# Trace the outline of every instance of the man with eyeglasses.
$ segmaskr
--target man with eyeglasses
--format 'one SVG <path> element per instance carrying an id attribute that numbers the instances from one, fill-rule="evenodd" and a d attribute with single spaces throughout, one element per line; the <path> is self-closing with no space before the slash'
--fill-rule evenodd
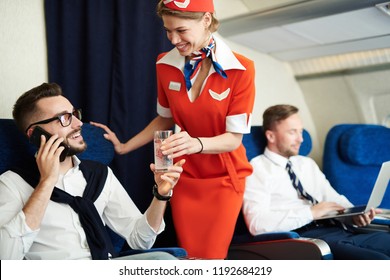
<path id="1" fill-rule="evenodd" d="M 36 122 L 31 124 L 26 128 L 25 132 L 27 135 L 28 130 L 32 127 L 39 124 L 46 124 L 58 120 L 63 127 L 69 126 L 71 124 L 72 120 L 72 116 L 74 116 L 80 120 L 82 119 L 81 109 L 73 109 L 73 110 L 71 113 L 67 112 L 66 113 L 62 113 L 54 117 Z"/>
<path id="2" fill-rule="evenodd" d="M 172 193 L 173 188 L 180 176 L 184 160 L 177 163 L 164 174 L 155 173 L 156 189 L 155 196 L 146 212 L 142 214 L 133 202 L 110 168 L 99 163 L 91 161 L 80 161 L 76 155 L 84 151 L 87 146 L 82 137 L 81 111 L 75 108 L 62 94 L 61 88 L 56 84 L 45 83 L 26 92 L 16 101 L 13 111 L 13 117 L 18 128 L 30 137 L 38 126 L 52 135 L 47 141 L 44 136 L 40 136 L 41 144 L 29 170 L 19 170 L 7 171 L 0 176 L 0 259 L 109 259 L 115 257 L 111 242 L 104 227 L 105 223 L 113 230 L 125 238 L 130 247 L 134 249 L 147 249 L 151 248 L 158 234 L 164 230 L 165 225 L 163 219 L 167 201 Z M 131 256 L 126 259 L 173 259 L 168 253 L 158 252 Z M 69 146 L 69 151 L 64 161 L 58 160 L 63 149 L 62 142 Z M 150 168 L 154 171 L 153 163 Z"/>

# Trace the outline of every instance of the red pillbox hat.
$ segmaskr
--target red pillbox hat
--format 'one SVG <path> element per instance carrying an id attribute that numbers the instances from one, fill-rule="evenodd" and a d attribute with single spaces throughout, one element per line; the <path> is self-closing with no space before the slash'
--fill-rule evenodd
<path id="1" fill-rule="evenodd" d="M 209 12 L 213 13 L 214 9 L 213 0 L 164 0 L 163 2 L 166 7 L 170 9 L 179 11 L 188 12 Z"/>

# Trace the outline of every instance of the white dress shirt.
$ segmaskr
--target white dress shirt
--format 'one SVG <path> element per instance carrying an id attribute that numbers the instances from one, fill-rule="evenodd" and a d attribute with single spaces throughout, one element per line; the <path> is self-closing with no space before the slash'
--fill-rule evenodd
<path id="1" fill-rule="evenodd" d="M 91 259 L 91 255 L 84 231 L 79 220 L 78 214 L 68 205 L 50 201 L 39 229 L 33 231 L 27 226 L 24 213 L 22 210 L 34 189 L 17 174 L 11 171 L 7 171 L 0 176 L 0 259 Z M 159 231 L 155 232 L 148 224 L 145 215 L 141 213 L 109 167 L 107 179 L 101 194 L 94 203 L 104 223 L 124 238 L 132 249 L 149 249 L 153 244 L 157 235 L 164 230 L 165 225 L 162 221 Z M 73 156 L 74 167 L 65 174 L 61 175 L 56 185 L 57 188 L 61 189 L 74 196 L 81 196 L 87 184 L 79 167 L 80 162 L 78 158 Z"/>
<path id="2" fill-rule="evenodd" d="M 296 190 L 293 186 L 289 176 L 285 168 L 287 163 L 288 159 L 277 154 L 266 148 L 263 154 L 253 158 L 250 162 L 254 169 L 253 174 L 246 178 L 246 187 L 244 195 L 243 212 L 248 228 L 252 235 L 268 232 L 283 231 L 289 231 L 303 226 L 313 221 L 313 217 L 310 209 L 312 205 L 307 199 L 300 199 Z M 294 156 L 289 158 L 292 163 L 292 168 L 301 182 L 304 189 L 319 202 L 324 201 L 330 201 L 335 202 L 345 207 L 349 207 L 353 204 L 345 197 L 337 193 L 330 184 L 316 163 L 310 158 L 302 156 Z"/>

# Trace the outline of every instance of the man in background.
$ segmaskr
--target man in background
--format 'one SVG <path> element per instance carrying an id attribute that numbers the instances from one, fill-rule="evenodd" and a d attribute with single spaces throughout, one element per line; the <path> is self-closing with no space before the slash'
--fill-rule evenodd
<path id="1" fill-rule="evenodd" d="M 310 158 L 298 155 L 300 146 L 303 141 L 303 125 L 298 113 L 298 108 L 290 105 L 276 105 L 267 109 L 263 115 L 263 128 L 267 142 L 264 153 L 252 159 L 251 163 L 254 169 L 253 174 L 247 178 L 243 207 L 243 211 L 247 226 L 252 235 L 268 232 L 283 231 L 295 231 L 303 237 L 322 239 L 328 243 L 335 259 L 390 259 L 390 233 L 384 232 L 357 233 L 354 227 L 362 227 L 369 224 L 379 210 L 371 209 L 368 213 L 354 216 L 348 219 L 341 221 L 333 219 L 315 220 L 331 212 L 340 211 L 353 205 L 348 199 L 334 190 L 316 163 Z"/>

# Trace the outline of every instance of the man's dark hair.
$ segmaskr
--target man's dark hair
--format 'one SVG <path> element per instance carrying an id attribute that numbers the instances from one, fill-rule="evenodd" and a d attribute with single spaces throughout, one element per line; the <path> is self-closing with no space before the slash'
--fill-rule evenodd
<path id="1" fill-rule="evenodd" d="M 58 84 L 54 83 L 44 83 L 26 92 L 18 98 L 13 108 L 13 117 L 16 125 L 20 131 L 25 132 L 25 130 L 31 122 L 32 116 L 37 112 L 37 108 L 36 103 L 42 98 L 58 96 L 62 95 L 62 89 Z"/>
<path id="2" fill-rule="evenodd" d="M 278 122 L 279 122 L 286 119 L 292 115 L 298 113 L 299 109 L 297 107 L 290 105 L 286 105 L 282 104 L 284 105 L 275 105 L 270 107 L 264 111 L 263 116 L 263 131 L 265 132 L 268 130 L 273 130 Z"/>

